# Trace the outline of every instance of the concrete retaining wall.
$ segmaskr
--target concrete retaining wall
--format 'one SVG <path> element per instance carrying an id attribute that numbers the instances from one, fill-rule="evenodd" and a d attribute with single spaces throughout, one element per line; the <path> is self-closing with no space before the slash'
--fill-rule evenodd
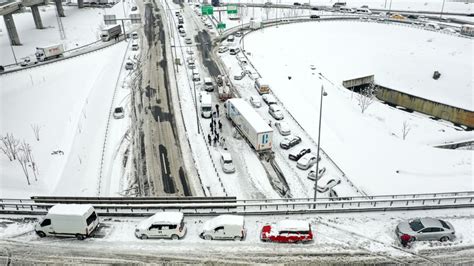
<path id="1" fill-rule="evenodd" d="M 378 85 L 378 88 L 376 92 L 376 97 L 381 100 L 391 104 L 404 107 L 415 111 L 423 113 L 458 124 L 466 126 L 470 128 L 474 128 L 474 112 L 440 103 L 432 101 L 408 94 L 391 89 Z"/>

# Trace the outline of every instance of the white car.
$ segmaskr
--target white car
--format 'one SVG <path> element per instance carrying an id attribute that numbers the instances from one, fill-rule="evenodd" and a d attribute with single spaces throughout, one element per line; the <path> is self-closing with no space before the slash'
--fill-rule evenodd
<path id="1" fill-rule="evenodd" d="M 226 46 L 220 46 L 218 50 L 218 53 L 224 53 L 228 51 L 230 49 Z"/>
<path id="2" fill-rule="evenodd" d="M 231 155 L 227 152 L 222 152 L 221 155 L 220 162 L 224 173 L 234 173 L 235 171 L 235 169 Z"/>
<path id="3" fill-rule="evenodd" d="M 281 121 L 279 122 L 275 122 L 275 126 L 279 132 L 282 136 L 287 136 L 291 134 L 291 130 L 288 124 L 289 123 L 283 122 L 285 121 Z"/>
<path id="4" fill-rule="evenodd" d="M 304 170 L 306 170 L 313 166 L 317 161 L 316 156 L 316 155 L 309 153 L 307 154 L 306 154 L 297 161 L 297 168 Z"/>
<path id="5" fill-rule="evenodd" d="M 126 62 L 125 67 L 126 70 L 133 70 L 134 66 L 132 62 L 131 61 L 127 61 L 129 62 Z"/>
<path id="6" fill-rule="evenodd" d="M 315 181 L 316 177 L 316 172 L 315 170 L 311 170 L 308 174 L 307 178 L 313 181 Z M 324 167 L 318 169 L 318 174 L 317 176 L 318 180 L 322 178 L 321 177 L 325 174 L 326 170 L 326 168 Z"/>
<path id="7" fill-rule="evenodd" d="M 281 107 L 276 104 L 271 104 L 269 107 L 268 111 L 270 115 L 274 118 L 278 120 L 280 120 L 284 119 L 283 111 L 282 111 Z"/>
<path id="8" fill-rule="evenodd" d="M 317 189 L 319 193 L 324 193 L 332 189 L 336 186 L 341 183 L 341 179 L 339 177 L 329 176 L 331 175 L 327 175 L 323 177 L 322 176 L 319 180 L 318 178 L 318 184 Z"/>
<path id="9" fill-rule="evenodd" d="M 230 35 L 229 37 L 228 35 L 227 42 L 234 42 L 235 39 L 234 35 Z"/>
<path id="10" fill-rule="evenodd" d="M 31 57 L 24 57 L 26 58 L 22 58 L 20 64 L 20 66 L 24 67 L 27 66 L 37 64 L 37 61 L 33 61 L 29 58 Z"/>
<path id="11" fill-rule="evenodd" d="M 192 76 L 192 80 L 195 81 L 200 81 L 200 74 L 198 72 L 194 72 Z"/>
<path id="12" fill-rule="evenodd" d="M 177 240 L 185 236 L 186 228 L 183 220 L 184 216 L 182 212 L 173 212 L 159 212 L 143 221 L 138 224 L 135 230 L 135 236 L 140 239 L 157 238 L 170 238 L 174 240 Z"/>
<path id="13" fill-rule="evenodd" d="M 242 37 L 243 35 L 243 33 L 239 31 L 235 33 L 235 37 Z"/>
<path id="14" fill-rule="evenodd" d="M 262 107 L 261 106 L 261 102 L 259 97 L 257 96 L 251 96 L 249 99 L 249 101 L 253 107 L 258 108 Z"/>
<path id="15" fill-rule="evenodd" d="M 114 110 L 113 116 L 115 119 L 119 119 L 124 118 L 124 111 L 123 107 L 116 107 Z"/>
<path id="16" fill-rule="evenodd" d="M 185 44 L 189 44 L 188 45 L 192 44 L 192 39 L 190 38 L 186 38 L 185 40 Z"/>
<path id="17" fill-rule="evenodd" d="M 276 104 L 277 102 L 276 98 L 273 95 L 269 94 L 264 94 L 262 97 L 263 101 L 267 104 L 269 105 L 273 104 Z"/>
<path id="18" fill-rule="evenodd" d="M 246 231 L 244 227 L 244 217 L 235 215 L 220 215 L 209 220 L 204 223 L 203 228 L 200 234 L 200 237 L 206 240 L 231 240 L 240 241 L 244 239 Z"/>

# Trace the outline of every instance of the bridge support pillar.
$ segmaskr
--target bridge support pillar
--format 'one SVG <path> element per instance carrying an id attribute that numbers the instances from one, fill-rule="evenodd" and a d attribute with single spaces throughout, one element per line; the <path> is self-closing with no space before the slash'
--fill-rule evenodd
<path id="1" fill-rule="evenodd" d="M 13 18 L 12 14 L 7 14 L 2 17 L 4 17 L 4 21 L 6 26 L 11 45 L 21 45 L 18 34 L 16 28 Z"/>
<path id="2" fill-rule="evenodd" d="M 42 22 L 42 21 L 39 10 L 38 5 L 33 5 L 35 6 L 31 6 L 32 13 L 36 28 L 38 29 L 42 29 L 44 28 Z"/>
<path id="3" fill-rule="evenodd" d="M 84 0 L 78 0 L 77 4 L 78 2 L 78 8 L 83 8 L 84 6 Z"/>
<path id="4" fill-rule="evenodd" d="M 56 8 L 59 16 L 61 17 L 65 17 L 64 8 L 63 10 L 62 1 L 60 0 L 55 0 Z"/>

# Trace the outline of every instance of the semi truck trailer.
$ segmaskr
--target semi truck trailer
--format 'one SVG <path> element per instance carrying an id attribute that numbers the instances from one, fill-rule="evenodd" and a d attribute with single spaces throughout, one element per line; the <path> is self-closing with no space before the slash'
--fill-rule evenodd
<path id="1" fill-rule="evenodd" d="M 240 98 L 233 98 L 226 101 L 226 115 L 254 149 L 258 152 L 271 151 L 272 147 L 273 134 L 273 130 L 261 116 L 244 100 Z"/>
<path id="2" fill-rule="evenodd" d="M 110 26 L 103 29 L 101 33 L 101 40 L 105 42 L 110 40 L 114 38 L 119 36 L 122 32 L 121 26 L 117 24 L 117 25 Z"/>

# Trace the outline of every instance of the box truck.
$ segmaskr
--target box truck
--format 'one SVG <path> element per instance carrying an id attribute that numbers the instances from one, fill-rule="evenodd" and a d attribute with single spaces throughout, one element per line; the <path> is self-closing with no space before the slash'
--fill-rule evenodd
<path id="1" fill-rule="evenodd" d="M 249 26 L 251 30 L 261 29 L 260 28 L 262 27 L 262 23 L 261 20 L 259 20 L 251 19 L 250 22 Z"/>
<path id="2" fill-rule="evenodd" d="M 75 237 L 82 240 L 91 235 L 92 233 L 97 227 L 99 223 L 99 219 L 92 205 L 86 204 L 56 204 L 48 212 L 46 216 L 35 225 L 35 231 L 39 237 L 52 236 L 68 236 Z"/>
<path id="3" fill-rule="evenodd" d="M 218 92 L 219 100 L 221 101 L 225 101 L 231 98 L 232 95 L 231 94 L 230 88 L 227 84 L 223 84 L 223 86 L 219 86 L 218 88 Z"/>
<path id="4" fill-rule="evenodd" d="M 211 95 L 206 93 L 206 94 L 201 95 L 201 116 L 204 118 L 211 118 L 212 112 L 212 100 Z"/>
<path id="5" fill-rule="evenodd" d="M 36 52 L 35 54 L 38 61 L 46 61 L 51 59 L 60 57 L 63 55 L 64 49 L 63 44 L 56 44 L 54 45 L 42 47 L 38 47 L 36 48 Z"/>
<path id="6" fill-rule="evenodd" d="M 273 130 L 261 116 L 243 99 L 239 98 L 233 98 L 226 101 L 226 115 L 254 149 L 258 152 L 267 151 L 272 149 Z"/>
<path id="7" fill-rule="evenodd" d="M 122 29 L 120 25 L 118 23 L 117 25 L 113 25 L 105 28 L 103 29 L 100 36 L 101 36 L 102 41 L 106 42 L 114 38 L 119 36 L 122 32 Z"/>

